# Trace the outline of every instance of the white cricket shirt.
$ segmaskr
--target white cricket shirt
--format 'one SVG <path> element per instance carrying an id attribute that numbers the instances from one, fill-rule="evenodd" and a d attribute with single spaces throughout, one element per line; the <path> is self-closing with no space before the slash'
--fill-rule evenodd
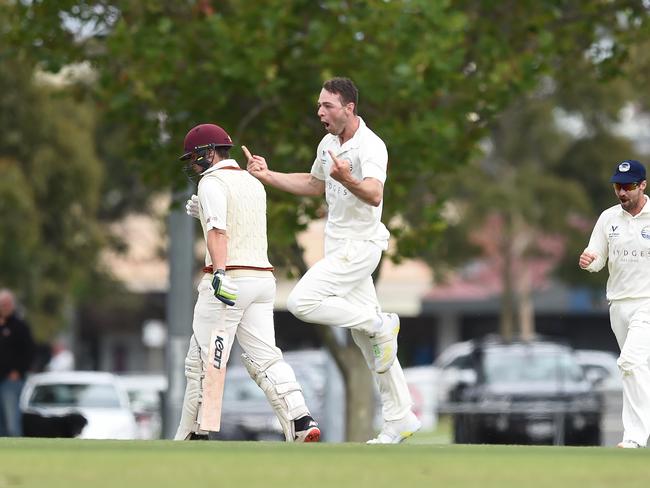
<path id="1" fill-rule="evenodd" d="M 325 191 L 328 208 L 328 216 L 324 234 L 336 239 L 348 239 L 377 241 L 385 250 L 390 233 L 381 221 L 383 201 L 377 208 L 362 201 L 340 183 L 330 176 L 332 160 L 328 152 L 329 149 L 339 158 L 346 159 L 350 162 L 352 175 L 359 180 L 370 177 L 375 178 L 385 184 L 388 156 L 385 144 L 373 131 L 368 128 L 363 120 L 359 116 L 360 124 L 352 138 L 341 145 L 338 136 L 329 133 L 324 136 L 318 146 L 315 160 L 311 169 L 311 176 L 325 182 Z"/>
<path id="2" fill-rule="evenodd" d="M 650 204 L 648 204 L 648 196 L 644 195 L 646 203 L 639 214 L 633 216 L 624 210 L 620 205 L 616 205 L 604 211 L 600 216 L 594 228 L 586 251 L 595 253 L 597 257 L 586 269 L 592 272 L 600 271 L 608 261 L 609 278 L 607 284 L 607 300 L 614 300 L 632 298 L 650 298 Z"/>

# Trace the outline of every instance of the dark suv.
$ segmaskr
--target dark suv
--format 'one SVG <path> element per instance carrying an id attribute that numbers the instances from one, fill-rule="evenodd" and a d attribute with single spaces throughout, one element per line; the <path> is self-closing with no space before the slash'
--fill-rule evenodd
<path id="1" fill-rule="evenodd" d="M 450 401 L 444 408 L 454 416 L 454 442 L 461 443 L 553 444 L 560 445 L 600 445 L 601 400 L 599 396 L 585 378 L 571 348 L 563 344 L 542 340 L 525 342 L 519 341 L 507 343 L 494 338 L 489 338 L 472 342 L 466 363 L 473 373 L 475 381 L 459 383 L 450 393 Z"/>

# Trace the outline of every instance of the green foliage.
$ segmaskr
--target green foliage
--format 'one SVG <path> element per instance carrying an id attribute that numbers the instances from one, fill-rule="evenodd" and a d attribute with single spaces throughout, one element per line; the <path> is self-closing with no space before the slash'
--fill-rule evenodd
<path id="1" fill-rule="evenodd" d="M 2 230 L 0 234 L 0 268 L 2 275 L 2 283 L 6 286 L 13 288 L 20 288 L 26 284 L 25 279 L 27 275 L 25 267 L 29 265 L 31 256 L 37 253 L 39 236 L 36 226 L 24 224 L 37 221 L 38 215 L 28 181 L 15 160 L 0 159 L 0 216 L 2 223 Z"/>
<path id="2" fill-rule="evenodd" d="M 469 161 L 477 152 L 477 143 L 485 134 L 486 124 L 520 94 L 535 88 L 543 75 L 561 72 L 606 32 L 616 46 L 611 57 L 591 67 L 591 76 L 605 77 L 626 53 L 624 43 L 644 25 L 638 4 L 602 6 L 600 1 L 567 3 L 528 1 L 513 2 L 413 1 L 300 1 L 270 0 L 260 3 L 231 0 L 222 2 L 118 2 L 119 15 L 101 48 L 88 52 L 101 75 L 99 96 L 129 135 L 124 141 L 132 158 L 137 159 L 148 183 L 155 186 L 181 185 L 176 159 L 185 132 L 196 123 L 214 121 L 229 129 L 237 146 L 232 153 L 241 160 L 238 144 L 245 143 L 255 152 L 265 155 L 273 168 L 283 171 L 309 171 L 314 149 L 323 132 L 315 116 L 315 100 L 323 80 L 334 75 L 351 76 L 361 89 L 359 112 L 388 143 L 391 163 L 384 210 L 386 222 L 401 222 L 393 230 L 400 240 L 393 257 L 423 253 L 440 232 L 437 176 Z M 304 219 L 315 214 L 318 203 L 308 200 L 296 205 L 295 197 L 277 192 L 271 194 L 272 205 L 283 209 L 271 215 L 271 248 L 289 249 L 294 245 L 285 236 L 294 236 Z M 635 23 L 620 23 L 624 16 L 635 19 Z"/>
<path id="3" fill-rule="evenodd" d="M 553 0 L 490 1 L 486 0 L 341 0 L 189 1 L 119 0 L 109 3 L 66 0 L 57 2 L 2 2 L 0 8 L 5 45 L 0 52 L 3 60 L 11 57 L 52 72 L 71 62 L 90 60 L 98 78 L 96 83 L 78 88 L 80 96 L 92 94 L 103 117 L 96 134 L 102 143 L 96 152 L 111 165 L 99 198 L 91 186 L 86 204 L 98 206 L 103 216 L 115 217 L 135 202 L 141 206 L 147 189 L 181 188 L 185 185 L 178 160 L 185 132 L 195 124 L 210 121 L 226 127 L 236 144 L 232 154 L 241 161 L 240 143 L 267 157 L 272 169 L 294 172 L 310 171 L 314 150 L 324 132 L 317 119 L 315 102 L 323 80 L 338 74 L 354 78 L 360 89 L 359 112 L 388 145 L 390 161 L 383 216 L 398 241 L 391 258 L 425 255 L 433 260 L 434 243 L 456 249 L 450 242 L 442 242 L 444 200 L 458 187 L 444 188 L 448 174 L 481 156 L 480 141 L 490 134 L 496 116 L 550 79 L 570 88 L 576 79 L 607 80 L 625 73 L 627 59 L 647 38 L 647 7 L 639 0 L 569 2 Z M 545 227 L 562 223 L 548 221 L 549 207 L 540 210 L 539 192 L 567 189 L 550 178 L 538 178 L 542 161 L 552 161 L 571 141 L 548 145 L 531 142 L 548 140 L 534 120 L 513 127 L 520 140 L 529 140 L 526 158 L 516 153 L 518 140 L 503 143 L 511 165 L 524 171 L 505 175 L 511 185 L 538 185 L 530 196 L 498 188 L 504 176 L 493 179 L 494 188 L 487 188 L 489 173 L 474 173 L 486 205 L 505 204 L 531 212 L 529 217 Z M 319 199 L 298 199 L 285 193 L 269 191 L 269 230 L 274 263 L 299 272 L 304 267 L 294 235 L 321 211 Z M 84 178 L 74 165 L 64 170 L 44 169 L 33 177 L 36 207 L 44 203 L 43 182 L 63 178 L 64 195 Z M 5 154 L 31 167 L 60 153 L 43 148 L 29 151 L 9 144 Z M 73 232 L 78 217 L 69 217 L 56 231 Z M 15 103 L 16 117 L 30 117 L 29 110 Z M 66 213 L 66 204 L 51 194 L 56 210 Z M 590 124 L 598 121 L 605 109 L 587 118 Z M 137 196 L 131 201 L 124 186 L 134 190 Z M 72 156 L 71 148 L 54 146 Z M 598 89 L 594 82 L 583 93 Z"/>
<path id="4" fill-rule="evenodd" d="M 3 73 L 0 77 L 0 101 L 2 116 L 0 124 L 0 220 L 3 224 L 0 240 L 0 282 L 17 290 L 19 297 L 24 301 L 37 336 L 42 339 L 51 337 L 62 325 L 65 304 L 75 288 L 82 285 L 96 266 L 97 254 L 103 242 L 102 233 L 95 218 L 103 170 L 94 153 L 93 110 L 88 104 L 80 104 L 64 93 L 46 86 L 36 86 L 31 70 L 14 60 L 5 60 Z"/>
<path id="5" fill-rule="evenodd" d="M 598 80 L 588 76 L 589 70 L 585 63 L 576 62 L 572 74 L 577 78 L 569 80 L 560 73 L 557 82 L 542 84 L 537 92 L 516 101 L 490 123 L 490 134 L 485 157 L 476 159 L 447 180 L 451 189 L 448 196 L 448 204 L 456 210 L 458 215 L 450 220 L 445 235 L 445 244 L 429 257 L 434 269 L 443 271 L 451 265 L 465 263 L 469 256 L 487 256 L 502 263 L 508 260 L 514 262 L 540 255 L 561 258 L 555 274 L 567 283 L 603 290 L 606 273 L 592 274 L 580 270 L 577 265 L 578 256 L 587 244 L 592 227 L 601 211 L 617 203 L 608 182 L 615 164 L 622 159 L 643 159 L 634 147 L 632 141 L 616 132 L 623 107 L 637 99 L 627 80 Z M 571 132 L 562 127 L 569 116 L 578 123 L 579 131 Z M 558 253 L 557 245 L 545 239 L 553 236 L 564 240 L 563 251 Z M 486 229 L 485 236 L 476 239 L 478 229 Z M 515 286 L 516 279 L 503 280 Z M 502 227 L 494 227 L 495 217 Z M 510 290 L 512 297 L 519 293 L 515 290 Z M 513 267 L 504 266 L 504 272 Z M 492 228 L 486 225 L 491 220 Z"/>

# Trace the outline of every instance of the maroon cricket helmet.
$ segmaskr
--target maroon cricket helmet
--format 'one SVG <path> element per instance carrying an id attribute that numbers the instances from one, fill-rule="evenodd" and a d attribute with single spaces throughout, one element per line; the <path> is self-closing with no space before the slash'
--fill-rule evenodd
<path id="1" fill-rule="evenodd" d="M 225 130 L 219 126 L 214 124 L 201 124 L 192 128 L 185 137 L 184 142 L 184 153 L 179 159 L 186 160 L 190 158 L 192 154 L 196 149 L 210 145 L 214 147 L 233 147 L 232 140 Z"/>

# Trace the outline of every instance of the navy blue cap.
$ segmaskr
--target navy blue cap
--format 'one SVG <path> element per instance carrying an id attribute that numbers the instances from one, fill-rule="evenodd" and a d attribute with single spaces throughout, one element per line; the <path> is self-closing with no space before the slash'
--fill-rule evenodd
<path id="1" fill-rule="evenodd" d="M 640 182 L 646 179 L 646 170 L 642 163 L 635 160 L 625 160 L 617 165 L 616 169 L 610 181 L 612 183 L 623 183 L 621 184 Z"/>

